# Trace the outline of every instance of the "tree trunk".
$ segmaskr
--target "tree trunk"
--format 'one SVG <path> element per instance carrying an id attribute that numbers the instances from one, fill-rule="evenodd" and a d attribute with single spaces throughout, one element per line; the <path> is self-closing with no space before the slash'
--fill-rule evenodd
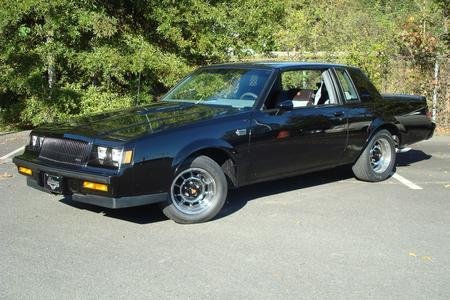
<path id="1" fill-rule="evenodd" d="M 50 90 L 50 94 L 53 87 L 56 80 L 55 63 L 53 53 L 49 52 L 47 56 L 47 68 L 48 82 L 48 86 Z M 46 43 L 50 45 L 53 41 L 53 32 L 49 32 L 47 36 Z"/>

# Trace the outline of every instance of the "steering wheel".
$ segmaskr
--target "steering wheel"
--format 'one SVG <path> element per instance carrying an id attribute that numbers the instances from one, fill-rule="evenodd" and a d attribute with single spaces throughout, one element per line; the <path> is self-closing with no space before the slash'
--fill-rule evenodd
<path id="1" fill-rule="evenodd" d="M 250 92 L 247 92 L 243 94 L 240 97 L 241 100 L 244 100 L 246 96 L 247 97 L 251 97 L 254 99 L 247 99 L 250 100 L 255 100 L 259 97 L 254 93 Z"/>

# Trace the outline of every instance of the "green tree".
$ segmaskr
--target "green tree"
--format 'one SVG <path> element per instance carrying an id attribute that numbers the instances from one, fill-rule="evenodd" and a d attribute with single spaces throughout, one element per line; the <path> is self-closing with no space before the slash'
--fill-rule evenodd
<path id="1" fill-rule="evenodd" d="M 448 59 L 448 0 L 401 0 L 397 1 L 379 0 L 224 0 L 162 0 L 157 2 L 141 0 L 81 0 L 77 1 L 10 0 L 0 1 L 0 124 L 15 124 L 24 127 L 96 112 L 150 102 L 163 93 L 179 79 L 198 65 L 251 58 L 256 54 L 265 58 L 273 50 L 296 52 L 296 59 L 341 62 L 362 67 L 382 90 L 418 93 L 430 96 L 434 85 L 434 94 L 448 95 L 447 82 L 434 83 L 433 72 L 437 63 L 441 66 L 441 78 L 447 77 L 444 68 Z M 448 96 L 440 96 L 439 102 L 444 104 Z"/>
<path id="2" fill-rule="evenodd" d="M 284 10 L 278 1 L 244 0 L 223 2 L 219 1 L 193 0 L 181 1 L 165 0 L 155 3 L 141 0 L 95 1 L 43 0 L 0 1 L 0 36 L 4 42 L 0 45 L 0 118 L 2 123 L 18 123 L 22 126 L 33 125 L 98 111 L 129 106 L 137 102 L 144 103 L 151 101 L 197 65 L 229 60 L 234 57 L 244 56 L 247 51 L 269 51 L 274 41 L 270 31 Z M 136 99 L 136 91 L 140 82 L 140 98 Z"/>

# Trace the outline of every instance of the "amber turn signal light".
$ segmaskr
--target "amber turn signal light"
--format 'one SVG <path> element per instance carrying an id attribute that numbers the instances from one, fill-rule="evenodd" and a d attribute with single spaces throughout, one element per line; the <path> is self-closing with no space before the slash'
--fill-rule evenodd
<path id="1" fill-rule="evenodd" d="M 108 186 L 104 184 L 96 183 L 87 181 L 83 181 L 83 188 L 94 190 L 96 190 L 106 192 L 108 191 Z"/>
<path id="2" fill-rule="evenodd" d="M 125 164 L 130 164 L 132 160 L 132 157 L 133 151 L 129 150 L 128 151 L 124 151 L 123 154 L 122 163 Z"/>
<path id="3" fill-rule="evenodd" d="M 32 171 L 31 169 L 23 167 L 20 166 L 18 169 L 19 173 L 26 175 L 30 175 L 31 176 L 33 172 Z"/>

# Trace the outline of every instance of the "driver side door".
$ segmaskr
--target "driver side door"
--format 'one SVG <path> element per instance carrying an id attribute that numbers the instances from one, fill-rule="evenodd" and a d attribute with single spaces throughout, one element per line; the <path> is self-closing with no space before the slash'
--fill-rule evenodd
<path id="1" fill-rule="evenodd" d="M 326 69 L 314 70 L 302 70 L 281 72 L 266 102 L 266 106 L 253 114 L 251 129 L 250 154 L 252 158 L 249 175 L 249 183 L 298 174 L 337 165 L 344 152 L 347 141 L 346 115 L 335 91 L 334 80 L 330 71 Z M 293 101 L 293 109 L 278 109 L 278 104 L 285 101 Z"/>

